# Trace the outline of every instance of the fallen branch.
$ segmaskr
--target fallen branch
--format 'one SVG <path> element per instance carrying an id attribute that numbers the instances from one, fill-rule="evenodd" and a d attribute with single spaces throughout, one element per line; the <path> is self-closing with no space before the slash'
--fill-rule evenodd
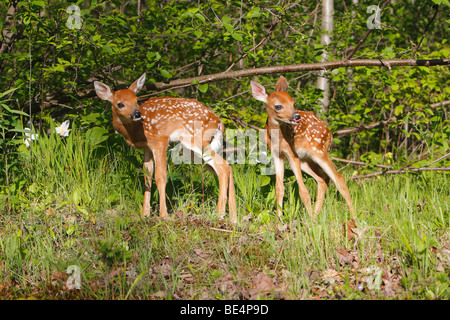
<path id="1" fill-rule="evenodd" d="M 331 157 L 331 159 L 337 161 L 341 162 L 346 163 L 357 165 L 364 165 L 366 166 L 371 165 L 370 163 L 368 163 L 357 161 L 350 160 L 333 157 Z M 374 166 L 377 167 L 389 169 L 392 169 L 392 166 L 378 164 L 371 164 Z"/>
<path id="2" fill-rule="evenodd" d="M 409 168 L 402 170 L 390 170 L 379 172 L 377 172 L 365 175 L 355 176 L 351 177 L 352 180 L 368 178 L 374 177 L 375 176 L 393 174 L 402 174 L 414 172 L 429 171 L 450 171 L 450 167 L 436 168 L 429 168 L 423 167 L 421 168 Z"/>
<path id="3" fill-rule="evenodd" d="M 380 175 L 389 174 L 400 174 L 412 172 L 429 171 L 450 171 L 450 167 L 438 168 L 428 168 L 429 166 L 442 160 L 450 156 L 450 153 L 447 153 L 447 154 L 427 164 L 420 168 L 409 167 L 405 168 L 408 165 L 404 165 L 401 169 L 395 170 L 391 170 L 379 172 L 377 172 L 365 175 L 352 177 L 352 180 L 364 178 L 367 178 Z"/>
<path id="4" fill-rule="evenodd" d="M 447 154 L 439 158 L 424 166 L 424 167 L 428 167 L 433 164 L 442 160 L 450 156 L 450 153 L 447 153 Z"/>

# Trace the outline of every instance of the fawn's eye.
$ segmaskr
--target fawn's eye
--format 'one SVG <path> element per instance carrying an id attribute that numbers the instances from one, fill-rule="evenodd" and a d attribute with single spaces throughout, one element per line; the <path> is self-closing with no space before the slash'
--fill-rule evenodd
<path id="1" fill-rule="evenodd" d="M 283 108 L 281 105 L 275 105 L 275 110 L 279 111 L 280 110 Z"/>
<path id="2" fill-rule="evenodd" d="M 117 104 L 118 108 L 123 108 L 126 106 L 121 102 L 120 102 Z"/>

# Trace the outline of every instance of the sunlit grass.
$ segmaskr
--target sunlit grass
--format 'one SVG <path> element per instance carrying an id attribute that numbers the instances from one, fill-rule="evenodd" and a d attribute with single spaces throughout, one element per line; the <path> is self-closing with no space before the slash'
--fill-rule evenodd
<path id="1" fill-rule="evenodd" d="M 261 176 L 258 165 L 233 165 L 240 223 L 235 227 L 215 213 L 219 185 L 215 177 L 199 165 L 168 165 L 167 201 L 172 221 L 162 221 L 158 218 L 156 186 L 152 188 L 152 217 L 141 218 L 144 183 L 140 152 L 123 145 L 121 153 L 102 145 L 93 148 L 76 130 L 66 138 L 53 135 L 35 141 L 31 155 L 25 147 L 20 159 L 24 163 L 23 174 L 13 177 L 19 182 L 8 200 L 3 192 L 4 209 L 0 217 L 0 283 L 3 296 L 8 299 L 21 297 L 103 299 L 251 299 L 255 298 L 284 299 L 381 299 L 388 298 L 449 299 L 449 201 L 448 174 L 433 172 L 411 175 L 388 176 L 367 180 L 347 181 L 358 216 L 350 234 L 345 230 L 349 220 L 348 208 L 332 184 L 328 189 L 323 209 L 315 221 L 311 220 L 298 196 L 298 188 L 292 173 L 287 169 L 283 217 L 279 221 L 275 216 L 274 176 Z M 72 265 L 80 266 L 81 290 L 69 290 L 67 268 Z M 315 200 L 316 184 L 312 179 L 305 177 L 306 186 Z"/>

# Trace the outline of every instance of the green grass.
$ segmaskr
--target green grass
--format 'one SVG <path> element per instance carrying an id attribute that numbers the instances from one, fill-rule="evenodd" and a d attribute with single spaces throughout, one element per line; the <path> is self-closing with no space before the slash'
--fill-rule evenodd
<path id="1" fill-rule="evenodd" d="M 158 219 L 156 186 L 152 187 L 152 217 L 141 218 L 144 183 L 140 152 L 123 145 L 108 148 L 101 144 L 93 146 L 76 129 L 66 140 L 54 135 L 41 137 L 33 146 L 31 154 L 22 146 L 15 162 L 23 170 L 10 172 L 11 185 L 1 188 L 0 241 L 0 295 L 5 299 L 29 298 L 60 299 L 425 299 L 449 299 L 450 242 L 449 227 L 449 174 L 430 172 L 415 175 L 384 176 L 369 180 L 347 181 L 358 216 L 351 229 L 347 229 L 350 213 L 333 185 L 328 189 L 323 209 L 316 221 L 311 221 L 298 197 L 298 189 L 292 172 L 286 170 L 285 183 L 284 215 L 280 222 L 275 217 L 274 176 L 260 176 L 258 165 L 233 165 L 240 223 L 234 227 L 226 220 L 220 220 L 215 211 L 218 192 L 217 180 L 199 165 L 169 165 L 167 189 L 169 211 L 173 212 L 171 222 Z M 81 289 L 68 289 L 68 266 L 78 266 Z M 304 178 L 311 197 L 315 199 L 316 185 L 312 179 Z"/>

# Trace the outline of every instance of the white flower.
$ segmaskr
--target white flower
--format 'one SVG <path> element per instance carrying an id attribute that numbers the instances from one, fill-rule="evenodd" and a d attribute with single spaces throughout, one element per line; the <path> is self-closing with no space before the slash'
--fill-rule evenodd
<path id="1" fill-rule="evenodd" d="M 60 126 L 55 128 L 56 133 L 63 137 L 67 137 L 69 135 L 69 131 L 71 130 L 68 129 L 70 122 L 69 120 L 65 120 Z"/>
<path id="2" fill-rule="evenodd" d="M 27 137 L 24 141 L 24 143 L 28 148 L 33 140 L 37 140 L 38 136 L 38 134 L 36 133 L 32 133 L 30 129 L 29 128 L 25 128 L 26 131 L 30 131 L 29 132 L 25 132 L 25 134 Z"/>

